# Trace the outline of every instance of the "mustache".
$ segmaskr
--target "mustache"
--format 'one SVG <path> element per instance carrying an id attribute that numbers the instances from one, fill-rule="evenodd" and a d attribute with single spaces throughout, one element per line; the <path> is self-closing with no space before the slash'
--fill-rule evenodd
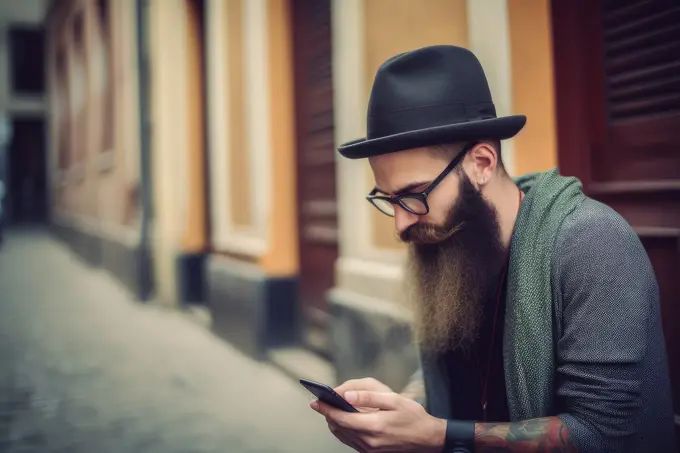
<path id="1" fill-rule="evenodd" d="M 454 226 L 446 227 L 437 225 L 430 223 L 417 223 L 409 227 L 400 233 L 399 237 L 402 242 L 408 243 L 433 245 L 434 244 L 438 244 L 447 240 L 464 228 L 464 221 Z"/>

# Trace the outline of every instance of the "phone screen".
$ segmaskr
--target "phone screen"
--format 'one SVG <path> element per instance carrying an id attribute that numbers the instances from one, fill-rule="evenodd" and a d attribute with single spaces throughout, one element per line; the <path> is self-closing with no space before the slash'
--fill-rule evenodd
<path id="1" fill-rule="evenodd" d="M 360 412 L 350 404 L 342 397 L 335 392 L 330 386 L 316 382 L 301 378 L 299 382 L 321 401 L 334 407 L 347 412 Z"/>

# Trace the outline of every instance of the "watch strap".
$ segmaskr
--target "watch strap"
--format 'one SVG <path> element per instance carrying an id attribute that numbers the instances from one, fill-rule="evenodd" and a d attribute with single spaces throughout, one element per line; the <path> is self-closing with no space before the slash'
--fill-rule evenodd
<path id="1" fill-rule="evenodd" d="M 447 424 L 446 433 L 444 453 L 474 453 L 475 449 L 474 439 L 475 431 L 474 433 L 475 424 L 473 421 L 451 420 L 447 420 Z"/>

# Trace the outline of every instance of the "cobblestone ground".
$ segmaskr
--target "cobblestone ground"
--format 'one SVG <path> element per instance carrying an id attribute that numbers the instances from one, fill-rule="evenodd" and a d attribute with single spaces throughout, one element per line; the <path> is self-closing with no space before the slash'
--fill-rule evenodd
<path id="1" fill-rule="evenodd" d="M 267 364 L 251 362 L 185 314 L 135 302 L 106 273 L 88 268 L 57 241 L 38 231 L 9 234 L 0 251 L 0 452 L 131 453 L 135 452 L 184 453 L 198 452 L 337 453 L 350 451 L 332 437 L 322 419 L 307 406 L 311 398 L 302 387 Z"/>

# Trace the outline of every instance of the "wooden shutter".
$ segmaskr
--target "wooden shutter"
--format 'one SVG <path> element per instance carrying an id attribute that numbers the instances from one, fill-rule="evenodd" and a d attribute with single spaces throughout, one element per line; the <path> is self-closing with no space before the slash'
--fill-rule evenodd
<path id="1" fill-rule="evenodd" d="M 333 105 L 331 19 L 331 2 L 327 0 L 294 0 L 292 4 L 294 23 L 295 92 L 297 137 L 299 236 L 300 246 L 300 296 L 307 324 L 307 338 L 309 346 L 324 351 L 327 347 L 327 338 L 324 333 L 327 322 L 326 292 L 334 285 L 334 267 L 338 252 Z"/>
<path id="2" fill-rule="evenodd" d="M 680 142 L 680 38 L 680 3 L 676 1 L 659 0 L 635 1 L 607 1 L 603 6 L 602 28 L 606 130 L 604 149 L 597 167 L 602 179 L 615 179 L 636 180 L 652 178 L 677 178 L 680 174 L 680 154 L 677 147 Z"/>

